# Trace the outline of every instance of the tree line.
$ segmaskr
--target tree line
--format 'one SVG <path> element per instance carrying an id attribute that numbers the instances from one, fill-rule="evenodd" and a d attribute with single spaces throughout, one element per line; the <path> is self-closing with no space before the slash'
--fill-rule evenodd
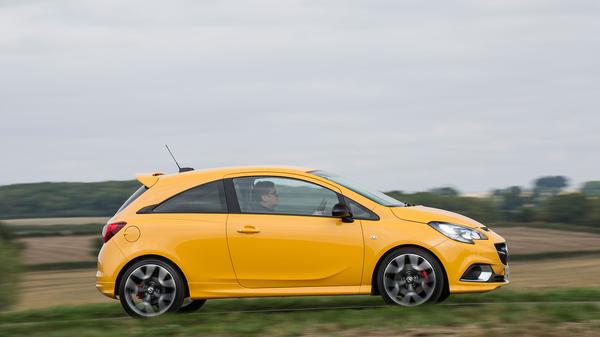
<path id="1" fill-rule="evenodd" d="M 140 185 L 136 180 L 128 181 L 111 181 L 87 183 L 68 183 L 64 182 L 54 183 L 48 182 L 0 186 L 0 219 L 23 218 L 57 217 L 94 216 L 112 216 L 120 206 Z"/>
<path id="2" fill-rule="evenodd" d="M 535 180 L 530 188 L 515 186 L 493 190 L 487 197 L 473 197 L 461 196 L 460 192 L 450 187 L 437 188 L 428 191 L 408 194 L 397 191 L 387 192 L 391 196 L 402 201 L 444 209 L 457 212 L 485 223 L 510 222 L 527 223 L 538 222 L 572 224 L 581 226 L 600 227 L 600 181 L 590 181 L 585 183 L 577 190 L 568 192 L 564 189 L 568 186 L 568 179 L 563 176 L 547 176 Z"/>
<path id="3" fill-rule="evenodd" d="M 600 181 L 591 181 L 584 184 L 577 190 L 567 193 L 568 179 L 563 176 L 549 176 L 536 179 L 530 187 L 513 186 L 494 190 L 486 197 L 471 197 L 462 195 L 458 190 L 450 187 L 442 187 L 423 192 L 405 193 L 398 191 L 387 192 L 390 196 L 405 202 L 439 208 L 457 212 L 485 223 L 508 222 L 548 222 L 600 227 Z M 0 186 L 0 219 L 48 217 L 98 216 L 111 216 L 120 206 L 139 186 L 139 182 L 132 180 L 127 181 L 112 181 L 88 183 L 37 183 Z"/>

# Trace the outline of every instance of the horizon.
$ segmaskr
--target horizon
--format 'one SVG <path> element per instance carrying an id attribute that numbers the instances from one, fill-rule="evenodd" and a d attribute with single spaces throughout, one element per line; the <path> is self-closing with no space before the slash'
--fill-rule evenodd
<path id="1" fill-rule="evenodd" d="M 476 197 L 483 196 L 489 196 L 495 190 L 517 186 L 521 188 L 523 193 L 532 191 L 535 183 L 535 178 L 527 185 L 510 185 L 493 187 L 485 191 L 466 191 L 455 185 L 443 185 L 430 187 L 426 189 L 416 190 L 408 190 L 395 188 L 387 189 L 376 189 L 386 193 L 398 191 L 408 194 L 414 193 L 427 192 L 437 188 L 442 188 L 449 187 L 459 192 L 460 196 L 472 196 Z M 135 177 L 131 179 L 112 179 L 88 181 L 70 181 L 66 180 L 60 181 L 44 181 L 24 182 L 9 184 L 0 184 L 0 188 L 3 187 L 17 185 L 42 184 L 47 183 L 96 183 L 137 181 Z M 600 181 L 600 179 L 595 179 L 584 181 L 577 185 L 572 184 L 570 177 L 562 175 L 567 179 L 567 186 L 562 189 L 560 193 L 571 193 L 580 191 L 584 183 L 592 181 Z M 164 172 L 164 174 L 177 174 L 177 172 Z M 540 176 L 536 178 L 546 177 L 548 176 Z M 368 187 L 372 188 L 374 187 L 368 186 Z"/>

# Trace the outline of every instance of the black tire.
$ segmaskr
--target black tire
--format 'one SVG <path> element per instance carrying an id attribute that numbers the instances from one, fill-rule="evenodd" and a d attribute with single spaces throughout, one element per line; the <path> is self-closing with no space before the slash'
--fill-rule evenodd
<path id="1" fill-rule="evenodd" d="M 203 299 L 199 300 L 189 300 L 189 302 L 184 301 L 184 302 L 178 311 L 178 313 L 190 313 L 194 312 L 198 310 L 206 303 L 206 299 Z"/>
<path id="2" fill-rule="evenodd" d="M 445 280 L 441 265 L 435 257 L 430 253 L 422 249 L 411 247 L 395 249 L 384 258 L 377 271 L 377 283 L 379 291 L 384 300 L 387 304 L 409 306 L 414 306 L 426 303 L 436 303 L 441 297 L 445 288 Z M 397 296 L 402 294 L 402 298 Z M 386 268 L 388 271 L 386 276 Z"/>
<path id="3" fill-rule="evenodd" d="M 446 300 L 450 295 L 450 293 L 447 285 L 446 285 L 440 296 L 437 301 L 437 303 L 440 303 Z"/>
<path id="4" fill-rule="evenodd" d="M 146 318 L 158 316 L 167 313 L 177 312 L 180 308 L 185 297 L 186 290 L 183 278 L 179 271 L 170 264 L 162 260 L 150 258 L 139 261 L 128 267 L 122 276 L 119 285 L 119 299 L 124 310 L 131 316 L 135 318 Z M 136 300 L 141 304 L 143 308 L 133 305 Z M 139 275 L 145 276 L 150 275 L 146 280 L 139 277 Z M 168 304 L 163 298 L 169 297 Z M 156 305 L 159 310 L 153 311 Z M 130 287 L 126 288 L 129 280 Z M 146 296 L 150 299 L 146 302 Z M 165 282 L 164 287 L 161 282 Z M 159 280 L 162 275 L 163 279 Z"/>

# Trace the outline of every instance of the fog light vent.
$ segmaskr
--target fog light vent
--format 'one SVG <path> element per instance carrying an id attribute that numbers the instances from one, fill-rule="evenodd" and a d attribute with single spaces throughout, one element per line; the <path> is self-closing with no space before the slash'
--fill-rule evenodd
<path id="1" fill-rule="evenodd" d="M 461 278 L 461 281 L 478 282 L 485 282 L 489 281 L 493 274 L 493 270 L 492 270 L 491 266 L 482 264 L 474 264 L 468 268 Z"/>

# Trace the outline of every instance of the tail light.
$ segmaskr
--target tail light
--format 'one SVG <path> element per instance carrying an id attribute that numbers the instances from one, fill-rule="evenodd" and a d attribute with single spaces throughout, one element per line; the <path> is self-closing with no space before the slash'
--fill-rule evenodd
<path id="1" fill-rule="evenodd" d="M 103 241 L 106 243 L 108 241 L 119 231 L 128 223 L 124 222 L 116 222 L 114 223 L 107 224 L 103 227 L 102 232 Z"/>

